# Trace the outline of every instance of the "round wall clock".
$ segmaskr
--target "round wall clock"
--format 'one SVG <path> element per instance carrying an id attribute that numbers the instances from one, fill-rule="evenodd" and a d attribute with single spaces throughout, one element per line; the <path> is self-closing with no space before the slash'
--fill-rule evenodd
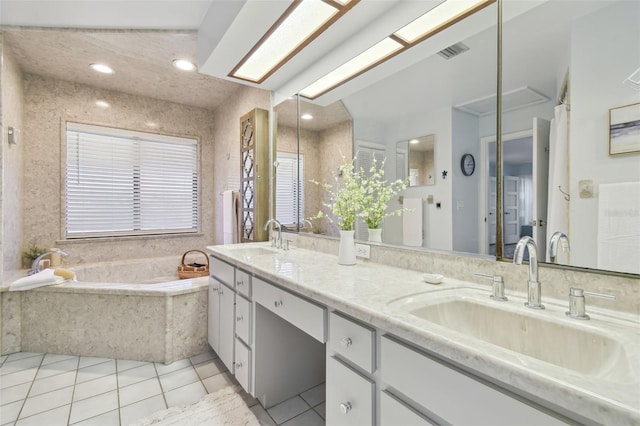
<path id="1" fill-rule="evenodd" d="M 461 158 L 461 162 L 460 164 L 462 172 L 465 176 L 470 176 L 474 173 L 475 169 L 475 160 L 472 154 L 464 154 Z"/>

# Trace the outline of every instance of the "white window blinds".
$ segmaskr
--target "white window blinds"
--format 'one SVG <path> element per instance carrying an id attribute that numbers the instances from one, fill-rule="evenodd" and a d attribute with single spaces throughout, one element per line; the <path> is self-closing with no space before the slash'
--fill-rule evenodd
<path id="1" fill-rule="evenodd" d="M 294 154 L 278 152 L 277 157 L 276 180 L 276 219 L 283 224 L 296 224 L 304 219 L 304 161 L 302 155 L 298 156 Z M 298 176 L 298 166 L 299 168 L 299 179 Z"/>
<path id="2" fill-rule="evenodd" d="M 66 128 L 66 198 L 65 202 L 66 238 L 72 238 L 169 233 L 198 232 L 198 152 L 196 140 L 68 122 Z"/>

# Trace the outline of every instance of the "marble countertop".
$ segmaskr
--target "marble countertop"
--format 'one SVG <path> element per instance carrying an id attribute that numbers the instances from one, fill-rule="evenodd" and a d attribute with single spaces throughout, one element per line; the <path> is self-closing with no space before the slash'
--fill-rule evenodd
<path id="1" fill-rule="evenodd" d="M 391 267 L 360 260 L 353 266 L 338 265 L 336 256 L 298 248 L 287 251 L 279 250 L 273 252 L 252 249 L 269 247 L 268 243 L 210 246 L 206 248 L 217 257 L 317 302 L 347 314 L 413 343 L 438 356 L 473 373 L 547 405 L 551 404 L 557 411 L 567 410 L 593 422 L 605 424 L 640 424 L 640 325 L 637 316 L 603 309 L 588 309 L 592 321 L 580 321 L 567 318 L 564 313 L 567 309 L 567 301 L 544 298 L 547 310 L 530 313 L 579 329 L 590 330 L 612 336 L 623 343 L 629 374 L 625 377 L 610 378 L 605 374 L 583 374 L 526 356 L 440 326 L 394 308 L 394 301 L 403 296 L 431 292 L 435 295 L 449 289 L 470 289 L 486 296 L 487 303 L 499 303 L 489 300 L 490 287 L 445 277 L 440 285 L 424 283 L 421 278 L 422 272 Z M 510 309 L 528 311 L 523 305 L 526 295 L 508 291 Z"/>

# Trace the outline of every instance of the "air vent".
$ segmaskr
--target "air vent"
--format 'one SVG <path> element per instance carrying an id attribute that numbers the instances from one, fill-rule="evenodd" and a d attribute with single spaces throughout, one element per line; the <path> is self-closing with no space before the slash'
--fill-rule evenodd
<path id="1" fill-rule="evenodd" d="M 470 48 L 461 42 L 459 42 L 442 50 L 438 52 L 439 55 L 448 60 L 468 50 Z"/>

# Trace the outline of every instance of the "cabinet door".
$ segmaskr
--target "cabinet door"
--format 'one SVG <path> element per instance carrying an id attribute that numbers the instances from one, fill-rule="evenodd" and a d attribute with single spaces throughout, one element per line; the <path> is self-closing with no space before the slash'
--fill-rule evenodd
<path id="1" fill-rule="evenodd" d="M 218 353 L 220 349 L 220 323 L 219 319 L 220 307 L 219 291 L 220 283 L 210 276 L 209 280 L 208 303 L 208 343 L 215 352 Z"/>
<path id="2" fill-rule="evenodd" d="M 407 406 L 393 396 L 386 392 L 382 392 L 381 397 L 381 407 L 380 412 L 381 417 L 380 426 L 392 426 L 396 425 L 411 426 L 423 426 L 436 425 L 437 423 L 431 421 Z"/>
<path id="3" fill-rule="evenodd" d="M 220 341 L 218 354 L 220 358 L 232 374 L 234 373 L 234 368 L 233 364 L 234 358 L 235 317 L 235 295 L 234 291 L 222 283 L 219 287 L 220 305 Z"/>
<path id="4" fill-rule="evenodd" d="M 503 425 L 507 426 L 524 425 L 557 425 L 566 423 L 524 402 L 479 381 L 474 378 L 386 336 L 382 336 L 381 367 L 383 381 L 391 387 L 422 406 L 427 411 L 448 423 L 454 424 Z"/>
<path id="5" fill-rule="evenodd" d="M 236 378 L 245 391 L 250 393 L 252 391 L 251 386 L 251 350 L 239 339 L 235 339 L 235 374 Z"/>
<path id="6" fill-rule="evenodd" d="M 326 396 L 326 425 L 338 425 L 361 426 L 373 425 L 374 399 L 374 383 L 354 371 L 333 357 L 329 357 L 327 361 Z"/>

